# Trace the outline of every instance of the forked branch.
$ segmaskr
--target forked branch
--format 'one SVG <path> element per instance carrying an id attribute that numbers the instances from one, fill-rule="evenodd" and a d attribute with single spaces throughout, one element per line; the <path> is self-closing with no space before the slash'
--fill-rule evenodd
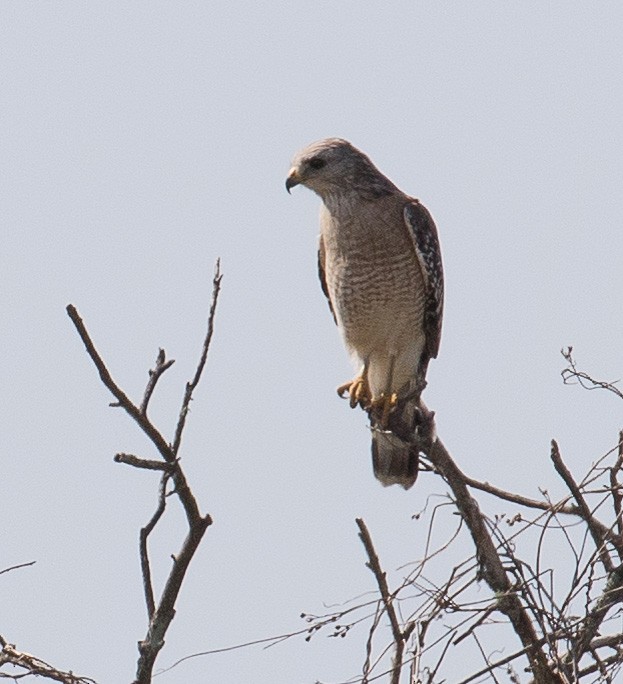
<path id="1" fill-rule="evenodd" d="M 368 556 L 367 566 L 375 576 L 382 601 L 384 610 L 389 618 L 394 642 L 394 653 L 391 672 L 390 684 L 399 684 L 405 646 L 416 624 L 411 623 L 403 630 L 400 625 L 394 605 L 394 595 L 390 593 L 385 572 L 382 569 L 368 529 L 363 519 L 357 517 L 356 522 L 359 529 L 359 535 Z"/>
<path id="2" fill-rule="evenodd" d="M 175 612 L 175 605 L 188 568 L 206 530 L 213 523 L 210 515 L 202 515 L 194 495 L 187 481 L 178 453 L 193 393 L 199 383 L 205 366 L 214 329 L 214 321 L 222 277 L 217 260 L 213 281 L 212 298 L 208 318 L 208 324 L 198 365 L 192 380 L 187 383 L 174 435 L 173 441 L 169 443 L 147 415 L 148 406 L 158 382 L 166 370 L 173 364 L 173 360 L 167 360 L 163 349 L 159 350 L 154 368 L 149 371 L 149 378 L 141 403 L 136 405 L 113 379 L 111 374 L 96 348 L 76 308 L 72 305 L 67 306 L 67 312 L 100 376 L 103 383 L 116 399 L 114 406 L 121 407 L 131 417 L 152 443 L 162 460 L 147 459 L 131 454 L 119 453 L 115 455 L 114 460 L 140 469 L 162 471 L 157 508 L 146 525 L 141 529 L 139 546 L 145 598 L 149 623 L 146 636 L 139 644 L 139 655 L 135 684 L 150 684 L 155 661 L 164 644 L 164 639 Z M 148 538 L 165 512 L 166 500 L 169 495 L 176 495 L 185 513 L 189 529 L 178 553 L 173 556 L 173 564 L 159 599 L 155 599 L 148 549 Z M 170 492 L 166 490 L 169 482 L 173 485 Z"/>
<path id="3" fill-rule="evenodd" d="M 563 679 L 549 667 L 548 661 L 530 618 L 507 574 L 495 544 L 492 539 L 478 504 L 469 492 L 466 482 L 466 477 L 458 467 L 439 438 L 435 437 L 427 454 L 433 465 L 450 487 L 457 507 L 469 530 L 475 546 L 480 575 L 488 584 L 496 596 L 498 610 L 506 615 L 525 649 L 537 684 L 563 684 Z M 424 411 L 430 416 L 430 412 L 423 406 Z"/>

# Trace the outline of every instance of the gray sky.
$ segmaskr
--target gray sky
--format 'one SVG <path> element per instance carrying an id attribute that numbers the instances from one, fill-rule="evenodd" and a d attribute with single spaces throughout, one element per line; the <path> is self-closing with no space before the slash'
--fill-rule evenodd
<path id="1" fill-rule="evenodd" d="M 283 184 L 294 151 L 317 138 L 342 135 L 369 154 L 383 172 L 429 207 L 439 227 L 446 270 L 447 299 L 440 356 L 430 367 L 426 401 L 437 413 L 438 431 L 466 473 L 536 497 L 541 486 L 556 496 L 564 493 L 548 465 L 549 441 L 554 436 L 577 475 L 615 443 L 621 408 L 611 396 L 562 386 L 560 348 L 571 343 L 582 366 L 606 380 L 622 376 L 622 256 L 623 8 L 619 2 L 478 3 L 380 2 L 71 2 L 1 3 L 0 199 L 3 243 L 0 251 L 2 482 L 3 524 L 0 567 L 37 559 L 36 566 L 0 577 L 1 633 L 29 652 L 102 682 L 131 681 L 145 624 L 136 536 L 155 506 L 157 477 L 112 463 L 115 451 L 153 455 L 135 427 L 109 401 L 63 309 L 74 302 L 118 382 L 138 400 L 160 345 L 176 360 L 153 402 L 152 417 L 170 437 L 183 388 L 194 369 L 204 333 L 214 260 L 220 256 L 225 274 L 215 337 L 204 383 L 198 391 L 184 441 L 183 460 L 203 510 L 216 519 L 190 571 L 160 663 L 162 667 L 187 654 L 299 629 L 299 616 L 374 589 L 353 519 L 364 516 L 392 581 L 403 576 L 393 569 L 422 555 L 426 523 L 410 520 L 431 492 L 443 493 L 440 481 L 424 475 L 410 492 L 382 488 L 372 477 L 365 417 L 338 400 L 334 389 L 352 373 L 316 278 L 317 197 L 299 187 L 288 197 Z M 158 681 L 281 684 L 339 681 L 358 673 L 364 656 L 364 631 L 342 639 L 298 639 L 265 651 L 254 649 L 189 661 Z M 157 579 L 164 577 L 181 532 L 177 514 L 152 545 Z"/>

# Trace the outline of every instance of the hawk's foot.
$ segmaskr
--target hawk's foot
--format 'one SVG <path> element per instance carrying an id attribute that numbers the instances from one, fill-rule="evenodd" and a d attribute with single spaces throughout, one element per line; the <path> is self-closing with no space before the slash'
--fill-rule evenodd
<path id="1" fill-rule="evenodd" d="M 382 430 L 386 430 L 388 426 L 390 414 L 398 403 L 398 394 L 395 392 L 391 393 L 383 393 L 377 398 L 370 403 L 370 413 L 375 415 L 377 421 L 379 426 Z"/>
<path id="2" fill-rule="evenodd" d="M 344 394 L 348 392 L 350 408 L 354 408 L 358 405 L 365 409 L 369 408 L 372 402 L 370 390 L 367 380 L 362 374 L 351 381 L 343 384 L 337 388 L 337 392 L 340 397 L 345 398 Z"/>

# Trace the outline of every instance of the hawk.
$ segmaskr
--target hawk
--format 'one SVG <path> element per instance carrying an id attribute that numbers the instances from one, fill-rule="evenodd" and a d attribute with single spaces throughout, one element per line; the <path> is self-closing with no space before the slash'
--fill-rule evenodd
<path id="1" fill-rule="evenodd" d="M 315 192 L 322 199 L 318 263 L 321 285 L 347 349 L 361 370 L 356 377 L 338 388 L 339 395 L 348 395 L 351 407 L 360 406 L 369 413 L 372 432 L 372 451 L 374 474 L 383 485 L 399 484 L 408 490 L 417 478 L 419 449 L 415 437 L 421 416 L 419 405 L 430 359 L 437 357 L 440 342 L 444 285 L 441 255 L 436 226 L 429 212 L 419 201 L 405 194 L 378 170 L 367 156 L 347 141 L 339 138 L 329 138 L 310 144 L 296 155 L 286 181 L 287 191 L 300 183 Z"/>

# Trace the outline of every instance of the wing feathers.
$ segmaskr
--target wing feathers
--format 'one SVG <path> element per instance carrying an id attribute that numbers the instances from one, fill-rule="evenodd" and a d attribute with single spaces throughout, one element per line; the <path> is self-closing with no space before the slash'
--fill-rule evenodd
<path id="1" fill-rule="evenodd" d="M 318 273 L 322 290 L 326 297 L 335 322 L 337 325 L 337 320 L 330 297 L 326 280 L 325 263 L 325 249 L 322 234 L 319 239 L 318 260 Z"/>
<path id="2" fill-rule="evenodd" d="M 436 226 L 429 212 L 419 201 L 414 199 L 408 202 L 404 209 L 404 218 L 412 238 L 417 258 L 424 277 L 426 292 L 426 300 L 424 318 L 424 323 L 426 338 L 426 353 L 429 358 L 437 358 L 440 343 L 444 292 L 444 281 L 440 247 Z"/>

